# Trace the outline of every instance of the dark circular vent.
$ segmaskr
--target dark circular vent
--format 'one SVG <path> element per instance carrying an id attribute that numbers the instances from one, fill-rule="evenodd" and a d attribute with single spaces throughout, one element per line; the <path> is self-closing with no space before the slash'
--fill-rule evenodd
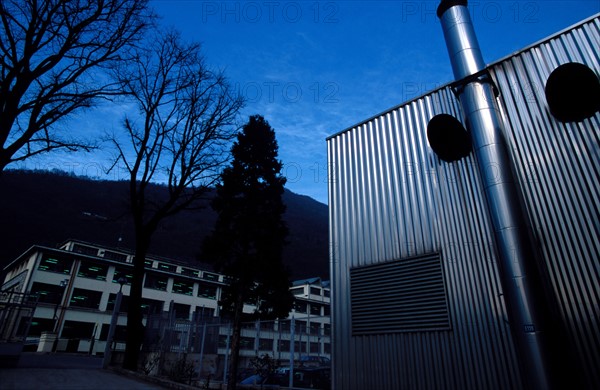
<path id="1" fill-rule="evenodd" d="M 550 75 L 546 83 L 545 90 L 546 99 L 551 113 L 556 119 L 562 122 L 578 122 L 590 117 L 600 110 L 600 83 L 595 73 L 588 66 L 578 63 L 566 63 L 556 68 Z"/>
<path id="2" fill-rule="evenodd" d="M 470 136 L 461 123 L 454 117 L 448 114 L 440 114 L 433 117 L 429 122 L 427 128 L 427 137 L 431 147 L 441 160 L 448 162 L 456 161 L 468 155 L 472 148 Z"/>

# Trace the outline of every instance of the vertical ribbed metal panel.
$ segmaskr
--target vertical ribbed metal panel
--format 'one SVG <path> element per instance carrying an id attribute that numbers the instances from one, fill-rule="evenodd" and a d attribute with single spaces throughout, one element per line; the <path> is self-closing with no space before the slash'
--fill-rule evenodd
<path id="1" fill-rule="evenodd" d="M 463 121 L 458 104 L 450 87 L 443 87 L 427 95 L 402 105 L 328 138 L 331 263 L 333 342 L 333 378 L 335 389 L 413 389 L 418 388 L 493 389 L 520 388 L 521 380 L 509 330 L 496 265 L 496 255 L 481 185 L 472 155 L 456 163 L 442 163 L 427 146 L 426 125 L 435 114 L 448 113 Z M 542 259 L 547 267 L 568 331 L 569 340 L 576 346 L 588 384 L 599 384 L 600 340 L 600 264 L 600 115 L 577 124 L 560 124 L 549 115 L 544 98 L 544 83 L 550 72 L 561 63 L 572 61 L 583 62 L 600 75 L 600 23 L 596 18 L 491 66 L 490 71 L 499 88 L 501 108 L 528 209 L 539 243 Z M 426 253 L 440 253 L 447 290 L 451 329 L 446 331 L 429 331 L 352 337 L 350 305 L 350 268 L 391 261 Z"/>
<path id="2" fill-rule="evenodd" d="M 440 163 L 428 146 L 425 133 L 428 120 L 438 113 L 448 113 L 460 118 L 457 103 L 450 88 L 445 88 L 393 110 L 329 139 L 328 144 L 331 162 L 330 206 L 331 216 L 334 352 L 334 382 L 337 389 L 468 388 L 511 388 L 518 383 L 514 354 L 505 318 L 488 221 L 475 165 L 471 157 L 454 164 Z M 432 252 L 441 252 L 443 271 L 446 277 L 451 323 L 451 330 L 352 337 L 351 328 L 349 269 Z"/>
<path id="3" fill-rule="evenodd" d="M 562 64 L 573 62 L 585 64 L 600 76 L 600 18 L 595 19 L 492 66 L 490 70 L 501 93 L 500 99 L 508 132 L 507 137 L 511 146 L 530 217 L 549 278 L 559 305 L 560 313 L 566 327 L 569 341 L 576 349 L 588 386 L 597 388 L 600 384 L 600 114 L 578 123 L 560 123 L 547 113 L 544 91 L 545 82 L 552 71 Z"/>

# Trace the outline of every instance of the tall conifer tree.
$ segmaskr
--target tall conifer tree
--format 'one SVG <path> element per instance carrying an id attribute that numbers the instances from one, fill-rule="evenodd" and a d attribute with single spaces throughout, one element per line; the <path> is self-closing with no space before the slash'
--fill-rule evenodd
<path id="1" fill-rule="evenodd" d="M 282 253 L 287 233 L 287 228 L 282 218 L 285 208 L 282 199 L 286 180 L 281 174 L 282 163 L 278 159 L 278 147 L 274 131 L 262 116 L 256 115 L 250 117 L 232 148 L 233 162 L 222 173 L 222 183 L 217 188 L 217 194 L 212 206 L 219 215 L 214 230 L 204 243 L 204 255 L 206 260 L 213 261 L 218 271 L 230 276 L 230 284 L 224 289 L 220 304 L 224 312 L 231 315 L 233 322 L 232 351 L 231 368 L 229 372 L 228 389 L 235 389 L 236 375 L 239 358 L 240 338 L 242 319 L 274 319 L 287 317 L 292 307 L 293 297 L 289 290 L 289 275 L 282 262 Z M 243 317 L 244 302 L 255 306 L 256 310 L 249 316 Z"/>

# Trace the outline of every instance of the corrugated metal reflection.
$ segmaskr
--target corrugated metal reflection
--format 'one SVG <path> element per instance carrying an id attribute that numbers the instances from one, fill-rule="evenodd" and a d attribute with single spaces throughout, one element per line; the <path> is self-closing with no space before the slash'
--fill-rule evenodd
<path id="1" fill-rule="evenodd" d="M 402 389 L 423 388 L 490 389 L 520 388 L 521 382 L 512 341 L 507 325 L 502 292 L 496 268 L 496 255 L 481 186 L 472 155 L 456 163 L 441 162 L 427 145 L 426 128 L 429 119 L 440 113 L 448 113 L 463 121 L 459 106 L 450 87 L 446 86 L 328 138 L 331 182 L 329 188 L 331 257 L 334 385 L 336 389 Z M 568 333 L 567 337 L 577 350 L 588 387 L 600 384 L 600 114 L 583 122 L 562 124 L 548 114 L 544 94 L 544 84 L 551 71 L 561 64 L 572 61 L 584 63 L 600 75 L 600 18 L 596 17 L 490 66 L 489 70 L 500 92 L 500 102 L 508 143 L 512 151 L 527 207 Z M 451 330 L 364 336 L 351 336 L 349 268 L 435 252 L 441 253 L 450 310 Z"/>
<path id="2" fill-rule="evenodd" d="M 547 269 L 560 305 L 561 315 L 567 327 L 569 342 L 574 344 L 590 384 L 600 384 L 600 144 L 600 114 L 579 123 L 559 123 L 548 114 L 544 98 L 544 84 L 551 72 L 561 64 L 575 62 L 585 64 L 600 74 L 600 18 L 595 18 L 588 23 L 503 61 L 491 67 L 492 75 L 502 93 L 501 99 L 509 137 L 531 219 Z"/>

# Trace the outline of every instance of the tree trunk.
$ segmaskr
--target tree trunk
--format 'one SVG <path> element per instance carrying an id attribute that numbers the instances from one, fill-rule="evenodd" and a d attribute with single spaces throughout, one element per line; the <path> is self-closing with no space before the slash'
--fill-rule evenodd
<path id="1" fill-rule="evenodd" d="M 231 346 L 231 363 L 228 378 L 227 390 L 235 390 L 237 386 L 237 375 L 239 360 L 240 343 L 242 322 L 243 304 L 243 294 L 238 293 L 235 306 L 233 325 L 233 332 Z"/>
<path id="2" fill-rule="evenodd" d="M 149 245 L 149 240 L 139 236 L 136 240 L 136 249 L 134 259 L 134 267 L 129 299 L 126 332 L 126 347 L 123 365 L 123 368 L 137 372 L 139 356 L 144 334 L 142 306 L 142 295 L 145 266 L 145 259 Z"/>

